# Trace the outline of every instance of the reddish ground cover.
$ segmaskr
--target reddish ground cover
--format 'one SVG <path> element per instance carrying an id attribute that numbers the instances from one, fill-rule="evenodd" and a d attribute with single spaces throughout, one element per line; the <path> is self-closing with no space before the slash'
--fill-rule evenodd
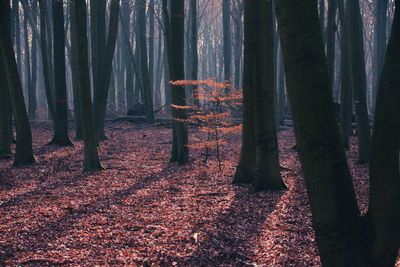
<path id="1" fill-rule="evenodd" d="M 37 165 L 12 170 L 10 160 L 0 161 L 0 265 L 19 266 L 188 266 L 319 266 L 319 259 L 299 163 L 295 151 L 291 150 L 294 141 L 292 132 L 287 131 L 279 133 L 282 173 L 290 190 L 283 192 L 250 193 L 247 187 L 230 185 L 239 154 L 239 137 L 232 138 L 223 148 L 223 172 L 219 171 L 217 162 L 213 156 L 205 166 L 200 151 L 194 151 L 191 155 L 192 161 L 184 167 L 169 163 L 171 130 L 160 127 L 141 128 L 137 126 L 118 124 L 108 131 L 109 140 L 103 143 L 100 149 L 101 158 L 106 170 L 99 173 L 83 173 L 82 143 L 76 143 L 76 147 L 60 148 L 45 145 L 52 135 L 50 129 L 42 125 L 33 128 Z M 362 211 L 366 209 L 368 184 L 366 167 L 353 165 L 356 160 L 354 139 L 349 159 Z"/>

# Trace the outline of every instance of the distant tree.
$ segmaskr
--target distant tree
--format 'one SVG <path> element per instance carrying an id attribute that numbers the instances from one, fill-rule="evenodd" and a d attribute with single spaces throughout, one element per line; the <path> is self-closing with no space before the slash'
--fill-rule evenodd
<path id="1" fill-rule="evenodd" d="M 104 131 L 104 123 L 107 105 L 111 75 L 112 63 L 114 55 L 118 29 L 118 20 L 120 5 L 119 0 L 112 0 L 110 4 L 109 21 L 108 27 L 106 27 L 106 0 L 91 0 L 90 3 L 91 46 L 92 64 L 92 73 L 94 89 L 94 120 L 97 137 L 101 140 L 106 138 Z"/>
<path id="2" fill-rule="evenodd" d="M 149 73 L 148 56 L 147 42 L 146 17 L 146 0 L 138 0 L 136 5 L 137 9 L 137 25 L 136 40 L 138 48 L 137 55 L 138 53 L 137 63 L 137 67 L 140 68 L 140 76 L 136 78 L 141 80 L 142 90 L 142 96 L 145 108 L 146 119 L 150 122 L 154 122 L 153 100 L 152 95 L 152 91 Z"/>
<path id="3" fill-rule="evenodd" d="M 10 103 L 10 96 L 7 85 L 4 83 L 5 79 L 2 75 L 3 71 L 1 70 L 2 66 L 0 64 L 0 96 L 1 94 L 0 101 L 0 158 L 5 157 L 9 157 L 11 153 L 12 121 L 12 113 Z"/>
<path id="4" fill-rule="evenodd" d="M 366 95 L 367 87 L 366 83 L 367 81 L 365 65 L 365 60 L 363 30 L 363 25 L 360 10 L 359 0 L 352 1 L 346 1 L 345 14 L 345 19 L 348 21 L 344 24 L 348 27 L 347 33 L 347 37 L 349 52 L 348 57 L 349 55 L 350 78 L 353 91 L 354 101 L 354 105 L 356 114 L 358 134 L 358 163 L 363 164 L 369 161 L 371 150 L 371 137 L 367 105 L 367 97 Z"/>
<path id="5" fill-rule="evenodd" d="M 50 143 L 55 145 L 66 146 L 73 145 L 68 135 L 68 105 L 66 84 L 65 46 L 64 21 L 64 17 L 63 0 L 54 0 L 52 5 L 53 15 L 54 43 L 54 71 L 55 93 L 55 112 L 54 116 L 55 130 L 53 138 Z"/>
<path id="6" fill-rule="evenodd" d="M 224 54 L 224 78 L 227 82 L 232 80 L 231 67 L 232 55 L 231 40 L 231 29 L 230 25 L 231 19 L 231 7 L 230 0 L 223 0 L 222 8 L 223 14 L 223 40 L 224 50 L 223 48 Z"/>
<path id="7" fill-rule="evenodd" d="M 14 165 L 17 166 L 34 163 L 35 159 L 33 155 L 32 142 L 32 137 L 28 115 L 25 105 L 21 82 L 11 39 L 10 22 L 10 4 L 9 0 L 1 0 L 0 3 L 0 73 L 0 79 L 4 80 L 4 84 L 9 93 L 12 110 L 14 116 L 17 135 L 16 140 L 16 152 L 14 160 Z"/>
<path id="8" fill-rule="evenodd" d="M 312 213 L 312 218 L 319 252 L 323 266 L 394 266 L 398 255 L 400 235 L 400 175 L 399 171 L 400 125 L 398 119 L 400 115 L 400 92 L 398 88 L 400 77 L 397 72 L 400 66 L 400 1 L 396 0 L 396 12 L 379 89 L 375 124 L 374 129 L 370 167 L 370 197 L 368 213 L 361 217 L 351 177 L 336 121 L 332 99 L 332 93 L 322 36 L 319 24 L 317 5 L 315 0 L 277 0 L 277 14 L 291 108 L 294 114 L 296 139 Z"/>
<path id="9" fill-rule="evenodd" d="M 169 79 L 173 81 L 184 80 L 184 0 L 175 0 L 170 2 L 170 11 L 169 9 L 167 0 L 162 0 L 165 35 L 167 50 L 169 73 Z M 176 161 L 181 164 L 187 162 L 189 158 L 188 143 L 188 131 L 186 123 L 184 121 L 186 118 L 185 110 L 176 108 L 172 108 L 173 124 L 173 140 L 171 161 Z M 186 98 L 184 86 L 172 85 L 171 101 L 173 106 L 186 106 Z"/>
<path id="10" fill-rule="evenodd" d="M 99 159 L 97 149 L 97 140 L 94 125 L 91 98 L 89 64 L 88 52 L 87 29 L 86 0 L 72 0 L 75 11 L 71 14 L 75 16 L 71 19 L 76 21 L 72 25 L 78 27 L 74 30 L 77 34 L 77 41 L 75 44 L 79 46 L 76 48 L 78 59 L 78 64 L 74 67 L 78 69 L 79 77 L 79 84 L 78 89 L 82 114 L 82 121 L 84 136 L 84 157 L 85 155 L 84 163 L 86 171 L 93 171 L 102 169 Z"/>
<path id="11" fill-rule="evenodd" d="M 253 0 L 255 1 L 245 1 L 244 14 L 244 47 L 243 108 L 243 128 L 242 147 L 240 159 L 236 172 L 234 180 L 235 183 L 252 183 L 254 190 L 280 190 L 285 188 L 280 172 L 280 167 L 279 160 L 274 108 L 275 87 L 274 86 L 274 51 L 272 1 Z"/>

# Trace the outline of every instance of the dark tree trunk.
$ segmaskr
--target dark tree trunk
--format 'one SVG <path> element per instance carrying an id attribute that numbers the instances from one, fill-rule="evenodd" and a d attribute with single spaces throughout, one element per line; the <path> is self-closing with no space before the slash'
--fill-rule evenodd
<path id="1" fill-rule="evenodd" d="M 370 157 L 371 136 L 368 116 L 366 92 L 367 88 L 366 83 L 366 76 L 364 52 L 363 31 L 362 21 L 360 11 L 359 0 L 355 0 L 353 1 L 348 1 L 345 10 L 345 19 L 348 20 L 345 24 L 349 27 L 347 33 L 348 34 L 349 50 L 350 70 L 351 82 L 354 95 L 354 103 L 356 114 L 358 134 L 358 163 L 363 164 L 368 162 Z"/>
<path id="2" fill-rule="evenodd" d="M 119 0 L 112 0 L 110 6 L 110 11 L 108 31 L 108 36 L 106 33 L 105 21 L 106 15 L 106 0 L 91 0 L 91 28 L 92 56 L 92 64 L 94 91 L 94 120 L 97 137 L 101 140 L 105 139 L 104 124 L 111 77 L 112 64 L 115 50 L 118 28 L 118 19 L 120 6 L 119 4 Z"/>
<path id="3" fill-rule="evenodd" d="M 184 9 L 184 1 L 182 0 L 171 1 L 170 6 L 171 10 L 169 15 L 167 0 L 162 0 L 165 23 L 164 24 L 167 48 L 169 71 L 169 79 L 173 81 L 184 80 Z M 171 98 L 173 122 L 173 140 L 171 161 L 176 161 L 181 164 L 185 163 L 189 160 L 188 141 L 188 131 L 186 123 L 181 120 L 186 120 L 186 115 L 184 110 L 179 108 L 174 108 L 177 106 L 186 106 L 186 99 L 184 87 L 175 85 L 171 87 Z"/>
<path id="4" fill-rule="evenodd" d="M 68 106 L 66 86 L 65 47 L 64 21 L 63 2 L 60 0 L 55 0 L 52 7 L 53 13 L 54 44 L 54 70 L 55 92 L 55 115 L 54 120 L 55 124 L 54 135 L 51 144 L 66 146 L 73 145 L 68 135 Z"/>
<path id="5" fill-rule="evenodd" d="M 285 188 L 280 174 L 280 170 L 277 139 L 275 125 L 275 113 L 274 100 L 275 96 L 274 77 L 274 54 L 273 24 L 272 1 L 267 2 L 259 0 L 245 1 L 244 18 L 245 23 L 244 26 L 244 76 L 243 80 L 244 98 L 244 110 L 243 133 L 241 156 L 234 180 L 235 183 L 252 182 L 254 190 L 279 190 Z"/>
<path id="6" fill-rule="evenodd" d="M 387 18 L 388 4 L 388 0 L 380 0 L 376 2 L 376 21 L 374 27 L 374 49 L 373 53 L 374 53 L 373 57 L 374 69 L 373 73 L 372 102 L 372 107 L 373 113 L 375 110 L 375 106 L 380 77 L 381 75 L 386 48 L 387 40 L 387 25 L 388 23 Z"/>
<path id="7" fill-rule="evenodd" d="M 137 79 L 141 79 L 142 89 L 142 96 L 145 108 L 146 118 L 149 122 L 154 122 L 155 118 L 154 117 L 153 107 L 152 92 L 149 74 L 148 60 L 147 53 L 146 16 L 146 0 L 139 0 L 137 11 L 137 31 L 136 35 L 139 49 L 140 49 L 138 61 L 140 70 L 140 77 L 136 77 Z"/>
<path id="8" fill-rule="evenodd" d="M 189 67 L 190 72 L 188 76 L 190 80 L 197 80 L 198 78 L 198 37 L 197 14 L 197 10 L 198 0 L 190 0 L 190 10 L 189 8 L 190 16 L 189 15 L 190 23 L 190 51 L 188 52 L 190 56 L 189 61 L 190 59 L 190 69 Z M 194 105 L 198 106 L 200 105 L 197 92 L 196 91 L 196 86 L 190 86 L 190 90 L 193 96 Z"/>
<path id="9" fill-rule="evenodd" d="M 78 48 L 76 49 L 78 58 L 78 65 L 74 66 L 78 69 L 79 77 L 79 84 L 78 89 L 80 100 L 80 104 L 82 112 L 82 117 L 84 137 L 84 163 L 86 171 L 102 170 L 97 151 L 97 139 L 94 127 L 90 87 L 90 78 L 88 59 L 89 61 L 88 52 L 87 29 L 86 0 L 72 0 L 72 4 L 74 5 L 75 9 L 74 15 L 77 17 L 71 19 L 76 21 L 72 24 L 78 27 L 74 30 L 77 34 L 77 42 Z"/>
<path id="10" fill-rule="evenodd" d="M 45 0 L 39 0 L 40 14 L 40 30 L 41 46 L 42 64 L 44 81 L 44 85 L 49 115 L 52 119 L 55 128 L 55 122 L 54 124 L 55 116 L 55 111 L 54 90 L 53 77 L 51 69 L 51 47 L 49 47 L 48 37 L 48 33 L 50 30 L 47 23 L 48 19 L 48 10 L 47 5 Z"/>
<path id="11" fill-rule="evenodd" d="M 327 33 L 327 57 L 328 69 L 332 86 L 332 88 L 334 87 L 335 75 L 335 47 L 336 33 L 337 27 L 336 23 L 337 5 L 337 0 L 329 0 L 328 3 L 328 12 Z"/>
<path id="12" fill-rule="evenodd" d="M 16 153 L 14 161 L 15 166 L 30 164 L 35 162 L 32 146 L 32 137 L 29 120 L 25 105 L 21 82 L 11 40 L 10 23 L 10 2 L 7 0 L 1 0 L 0 5 L 0 75 L 3 79 L 6 87 L 10 94 L 10 100 L 14 117 L 17 134 L 16 143 Z"/>
<path id="13" fill-rule="evenodd" d="M 72 83 L 74 102 L 74 108 L 75 130 L 75 140 L 83 140 L 82 118 L 81 103 L 80 104 L 81 99 L 79 96 L 79 74 L 77 66 L 78 66 L 78 49 L 77 30 L 76 19 L 74 19 L 76 16 L 76 8 L 71 3 L 70 8 L 70 14 L 71 18 L 70 27 L 71 51 L 71 69 Z"/>
<path id="14" fill-rule="evenodd" d="M 377 101 L 374 128 L 372 142 L 372 149 L 370 167 L 370 198 L 368 216 L 370 229 L 369 230 L 371 246 L 372 265 L 385 267 L 394 266 L 398 255 L 400 244 L 400 183 L 399 162 L 400 140 L 400 124 L 399 120 L 400 114 L 400 92 L 399 88 L 400 82 L 400 76 L 398 72 L 400 68 L 400 0 L 395 0 L 395 13 L 392 30 L 383 67 L 382 76 L 380 80 Z"/>
<path id="15" fill-rule="evenodd" d="M 223 30 L 224 60 L 224 77 L 225 81 L 230 81 L 232 80 L 231 69 L 231 38 L 230 31 L 231 33 L 230 24 L 230 0 L 223 0 Z"/>

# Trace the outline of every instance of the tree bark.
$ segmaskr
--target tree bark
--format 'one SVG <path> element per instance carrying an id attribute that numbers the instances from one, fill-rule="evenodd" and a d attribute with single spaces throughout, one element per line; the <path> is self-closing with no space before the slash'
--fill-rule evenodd
<path id="1" fill-rule="evenodd" d="M 79 84 L 78 89 L 82 114 L 84 138 L 84 163 L 86 171 L 94 171 L 102 169 L 97 152 L 97 139 L 94 127 L 90 87 L 90 78 L 88 61 L 89 59 L 88 54 L 87 25 L 86 4 L 85 0 L 72 0 L 75 10 L 74 14 L 76 17 L 71 19 L 76 21 L 72 24 L 78 27 L 76 29 L 77 37 L 77 42 L 74 44 L 78 45 L 77 51 L 78 61 L 78 65 L 74 66 L 78 69 L 79 77 Z"/>
<path id="2" fill-rule="evenodd" d="M 14 160 L 14 166 L 18 166 L 30 164 L 35 162 L 35 159 L 33 155 L 32 142 L 32 135 L 28 116 L 25 105 L 21 82 L 11 40 L 10 23 L 10 4 L 8 0 L 1 0 L 0 5 L 0 74 L 4 79 L 5 85 L 10 94 L 10 100 L 14 117 L 17 134 L 16 143 L 16 152 Z"/>
<path id="3" fill-rule="evenodd" d="M 349 53 L 351 82 L 354 95 L 354 104 L 356 113 L 358 136 L 358 164 L 364 164 L 368 162 L 370 157 L 371 143 L 371 137 L 368 114 L 366 92 L 367 88 L 366 83 L 366 77 L 363 34 L 363 28 L 360 10 L 359 0 L 355 0 L 353 1 L 348 1 L 345 10 L 345 19 L 348 20 L 346 24 L 349 28 L 347 32 L 348 36 L 347 39 L 349 43 Z"/>

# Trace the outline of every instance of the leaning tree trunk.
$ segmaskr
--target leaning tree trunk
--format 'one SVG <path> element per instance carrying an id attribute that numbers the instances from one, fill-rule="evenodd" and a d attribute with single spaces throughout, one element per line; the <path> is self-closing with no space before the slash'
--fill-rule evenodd
<path id="1" fill-rule="evenodd" d="M 85 0 L 72 0 L 75 9 L 73 15 L 77 16 L 71 19 L 76 21 L 70 25 L 78 26 L 74 30 L 76 33 L 77 42 L 75 44 L 79 46 L 76 48 L 78 59 L 78 65 L 74 66 L 78 69 L 79 75 L 79 84 L 78 89 L 80 100 L 80 104 L 82 112 L 82 117 L 84 137 L 84 160 L 85 170 L 88 171 L 101 170 L 102 168 L 99 159 L 97 149 L 97 140 L 94 125 L 92 107 L 90 88 L 90 77 L 88 59 L 87 25 L 86 4 Z"/>
<path id="2" fill-rule="evenodd" d="M 49 143 L 56 145 L 65 146 L 73 145 L 68 135 L 68 106 L 66 86 L 65 59 L 65 46 L 64 23 L 63 1 L 59 0 L 55 0 L 52 7 L 53 13 L 54 42 L 54 70 L 55 92 L 55 115 L 54 119 L 55 125 L 53 140 Z"/>
<path id="3" fill-rule="evenodd" d="M 400 68 L 400 1 L 396 0 L 395 5 L 395 13 L 391 35 L 387 49 L 382 75 L 379 85 L 374 126 L 370 167 L 370 194 L 369 209 L 367 217 L 369 220 L 369 229 L 373 266 L 394 266 L 398 255 L 400 244 L 400 183 L 399 162 L 400 140 L 400 124 L 399 120 L 400 116 L 400 92 L 399 88 L 400 82 L 400 76 L 398 72 Z"/>
<path id="4" fill-rule="evenodd" d="M 22 87 L 11 39 L 10 24 L 10 4 L 8 0 L 1 0 L 0 3 L 0 69 L 0 76 L 4 77 L 4 81 L 6 88 L 9 92 L 10 96 L 10 100 L 14 117 L 17 134 L 16 143 L 16 152 L 14 160 L 14 165 L 17 166 L 34 163 L 35 159 L 33 155 L 32 142 L 32 137 L 29 120 L 25 105 Z"/>
<path id="5" fill-rule="evenodd" d="M 277 0 L 277 15 L 281 42 L 284 60 L 285 72 L 291 109 L 293 113 L 297 143 L 300 158 L 303 168 L 307 192 L 311 207 L 313 226 L 316 235 L 319 252 L 323 266 L 368 266 L 363 254 L 361 237 L 359 233 L 360 213 L 357 203 L 351 177 L 335 117 L 331 87 L 318 15 L 317 2 L 312 0 Z"/>
<path id="6" fill-rule="evenodd" d="M 368 162 L 370 157 L 371 136 L 368 116 L 366 92 L 367 88 L 366 81 L 366 76 L 364 52 L 363 31 L 363 27 L 360 10 L 359 0 L 355 0 L 353 1 L 347 1 L 345 12 L 345 19 L 348 21 L 344 24 L 349 27 L 347 30 L 347 36 L 349 51 L 350 68 L 351 82 L 354 95 L 354 103 L 356 114 L 358 134 L 358 163 L 363 164 Z"/>

